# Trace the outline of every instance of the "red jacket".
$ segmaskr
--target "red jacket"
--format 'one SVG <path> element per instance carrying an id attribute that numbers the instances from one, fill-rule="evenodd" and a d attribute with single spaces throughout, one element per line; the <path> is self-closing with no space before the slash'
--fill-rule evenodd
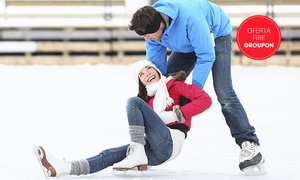
<path id="1" fill-rule="evenodd" d="M 166 111 L 171 111 L 173 106 L 175 105 L 179 105 L 180 103 L 180 96 L 183 96 L 190 100 L 191 102 L 183 106 L 181 106 L 181 110 L 184 115 L 186 119 L 186 121 L 182 124 L 185 124 L 190 130 L 191 126 L 191 118 L 196 115 L 203 112 L 211 106 L 212 102 L 210 97 L 204 90 L 197 86 L 192 84 L 186 84 L 184 81 L 172 79 L 167 82 L 167 86 L 170 97 L 174 100 L 174 103 L 170 106 L 166 108 Z M 153 108 L 153 101 L 155 96 L 152 96 L 147 102 L 149 106 Z M 171 126 L 177 124 L 181 124 L 177 122 L 173 122 L 168 124 L 167 125 L 167 126 Z"/>

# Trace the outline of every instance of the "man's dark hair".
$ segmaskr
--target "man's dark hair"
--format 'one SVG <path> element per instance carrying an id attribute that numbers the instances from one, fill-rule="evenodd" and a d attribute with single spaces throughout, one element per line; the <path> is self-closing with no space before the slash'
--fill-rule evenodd
<path id="1" fill-rule="evenodd" d="M 153 26 L 153 23 L 157 23 L 155 22 L 158 16 L 160 20 L 160 16 L 156 9 L 154 7 L 147 5 L 142 7 L 134 13 L 130 22 L 130 25 L 128 25 L 128 29 L 132 31 L 136 31 L 138 34 L 142 35 L 147 33 L 148 30 L 149 32 L 149 26 Z"/>

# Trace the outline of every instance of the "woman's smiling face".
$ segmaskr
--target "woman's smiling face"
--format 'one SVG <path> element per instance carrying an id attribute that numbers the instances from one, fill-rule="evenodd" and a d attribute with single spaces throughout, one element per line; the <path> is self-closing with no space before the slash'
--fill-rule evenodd
<path id="1" fill-rule="evenodd" d="M 160 79 L 160 75 L 156 69 L 150 66 L 146 66 L 146 67 L 142 69 L 139 73 L 139 78 L 140 80 L 144 85 L 145 86 L 158 82 Z"/>

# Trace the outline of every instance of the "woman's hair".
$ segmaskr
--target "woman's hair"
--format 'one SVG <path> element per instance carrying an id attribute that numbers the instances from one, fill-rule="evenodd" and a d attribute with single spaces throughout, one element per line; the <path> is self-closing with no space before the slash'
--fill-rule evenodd
<path id="1" fill-rule="evenodd" d="M 138 79 L 138 93 L 137 97 L 139 97 L 145 101 L 145 102 L 147 101 L 149 97 L 148 97 L 146 88 L 144 84 L 139 80 L 141 79 Z M 181 71 L 174 73 L 168 75 L 171 76 L 176 80 L 179 81 L 185 81 L 187 77 L 187 76 L 185 72 L 181 70 Z M 161 74 L 159 73 L 158 73 L 159 75 Z"/>
<path id="2" fill-rule="evenodd" d="M 148 98 L 146 87 L 141 81 L 138 77 L 138 95 L 136 95 L 145 101 L 147 101 L 149 97 Z M 148 66 L 155 69 L 159 76 L 160 79 L 161 77 L 161 75 L 159 71 L 155 68 L 151 66 Z"/>
<path id="3" fill-rule="evenodd" d="M 147 101 L 148 97 L 146 88 L 144 84 L 140 81 L 140 78 L 138 81 L 138 93 L 137 97 L 139 97 L 145 101 Z"/>
<path id="4" fill-rule="evenodd" d="M 186 75 L 185 71 L 180 70 L 180 71 L 174 73 L 170 73 L 169 76 L 172 76 L 175 80 L 180 81 L 185 81 L 187 79 L 187 75 Z"/>
<path id="5" fill-rule="evenodd" d="M 156 9 L 151 6 L 147 5 L 142 7 L 134 13 L 130 22 L 130 25 L 128 25 L 128 29 L 132 31 L 141 32 L 146 32 L 147 28 L 148 25 L 153 23 L 153 22 L 155 18 L 157 13 Z"/>

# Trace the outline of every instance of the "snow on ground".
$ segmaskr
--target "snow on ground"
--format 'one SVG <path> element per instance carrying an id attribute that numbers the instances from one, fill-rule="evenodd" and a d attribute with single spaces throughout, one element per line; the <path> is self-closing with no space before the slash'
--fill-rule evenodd
<path id="1" fill-rule="evenodd" d="M 8 66 L 0 65 L 0 137 L 1 141 L 0 156 L 0 180 L 36 180 L 45 178 L 34 155 L 32 145 L 42 145 L 58 157 L 64 157 L 68 160 L 76 160 L 93 156 L 105 149 L 128 143 L 129 139 L 125 108 L 127 98 L 136 95 L 137 87 L 133 79 L 129 67 L 124 65 L 107 65 L 49 66 Z M 111 180 L 120 179 L 163 179 L 244 180 L 254 179 L 263 180 L 295 180 L 300 179 L 299 169 L 300 165 L 300 121 L 299 105 L 300 97 L 300 86 L 299 82 L 300 68 L 288 67 L 248 67 L 234 66 L 232 70 L 235 89 L 247 112 L 251 122 L 256 128 L 261 144 L 260 148 L 266 159 L 267 175 L 254 177 L 248 177 L 239 171 L 238 166 L 239 149 L 231 136 L 221 113 L 220 108 L 213 91 L 211 77 L 207 81 L 205 89 L 213 98 L 213 104 L 210 109 L 194 118 L 192 128 L 189 133 L 182 152 L 178 158 L 168 163 L 150 169 L 143 173 L 132 172 L 126 176 L 120 177 L 112 176 L 111 167 L 95 174 L 84 176 L 68 176 L 60 179 L 107 179 Z"/>

